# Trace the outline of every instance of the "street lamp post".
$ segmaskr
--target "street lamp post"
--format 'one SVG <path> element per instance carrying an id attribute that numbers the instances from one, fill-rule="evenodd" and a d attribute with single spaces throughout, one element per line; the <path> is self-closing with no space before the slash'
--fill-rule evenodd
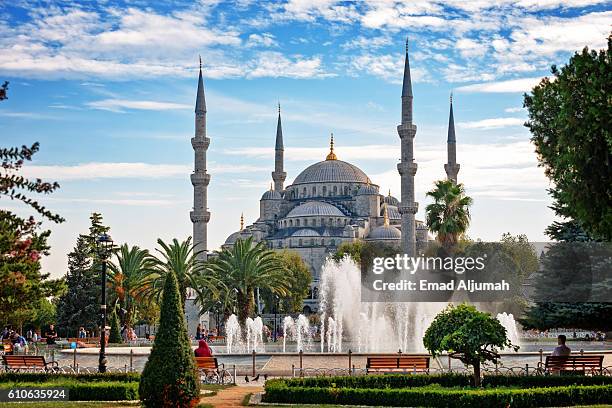
<path id="1" fill-rule="evenodd" d="M 107 309 L 106 311 L 106 278 L 107 260 L 111 253 L 113 245 L 113 242 L 111 238 L 108 234 L 104 233 L 99 236 L 96 243 L 99 258 L 102 262 L 101 269 L 101 302 L 100 306 L 101 318 L 100 344 L 99 361 L 99 373 L 105 373 L 107 369 L 107 361 L 105 353 L 106 339 Z"/>

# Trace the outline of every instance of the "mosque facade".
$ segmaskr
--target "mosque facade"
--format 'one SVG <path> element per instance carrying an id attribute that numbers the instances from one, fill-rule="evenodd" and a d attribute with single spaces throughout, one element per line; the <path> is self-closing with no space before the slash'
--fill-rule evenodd
<path id="1" fill-rule="evenodd" d="M 284 170 L 284 147 L 280 106 L 277 121 L 274 167 L 270 189 L 261 195 L 259 219 L 247 226 L 241 221 L 240 229 L 227 237 L 222 247 L 229 248 L 239 239 L 251 237 L 257 242 L 266 242 L 270 248 L 280 250 L 286 249 L 298 252 L 310 268 L 313 276 L 313 285 L 310 298 L 305 300 L 305 312 L 317 310 L 316 294 L 321 268 L 328 255 L 336 250 L 341 243 L 361 240 L 396 245 L 404 253 L 414 255 L 419 244 L 427 242 L 431 237 L 425 224 L 414 218 L 419 206 L 414 200 L 414 180 L 417 169 L 413 144 L 417 129 L 412 120 L 412 103 L 413 99 L 408 52 L 406 48 L 402 93 L 402 117 L 397 129 L 400 140 L 401 159 L 397 166 L 401 181 L 401 200 L 389 194 L 383 194 L 375 183 L 358 167 L 341 159 L 335 149 L 333 135 L 331 135 L 329 154 L 321 161 L 310 165 L 294 178 L 291 184 L 285 185 L 287 174 Z M 191 214 L 194 231 L 194 246 L 206 253 L 206 226 L 210 218 L 206 205 L 206 192 L 210 177 L 206 171 L 206 151 L 210 142 L 206 135 L 206 109 L 202 76 L 200 68 L 196 106 L 196 135 L 192 140 L 195 156 L 195 169 L 191 177 L 194 188 L 194 208 Z M 456 182 L 459 166 L 456 162 L 456 142 L 451 98 L 448 134 L 448 162 L 444 166 L 448 178 Z"/>

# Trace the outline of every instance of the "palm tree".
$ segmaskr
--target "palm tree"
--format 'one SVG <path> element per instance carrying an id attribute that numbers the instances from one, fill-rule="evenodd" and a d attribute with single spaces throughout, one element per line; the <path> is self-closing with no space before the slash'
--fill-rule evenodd
<path id="1" fill-rule="evenodd" d="M 146 301 L 143 295 L 143 288 L 145 284 L 147 275 L 152 271 L 153 263 L 150 258 L 149 253 L 146 249 L 141 249 L 137 246 L 129 247 L 124 243 L 116 254 L 116 262 L 109 263 L 108 282 L 109 286 L 113 290 L 118 302 L 127 312 L 125 318 L 126 324 L 130 327 L 139 306 Z"/>
<path id="2" fill-rule="evenodd" d="M 223 289 L 219 294 L 218 298 L 225 306 L 229 306 L 236 301 L 239 322 L 244 322 L 252 313 L 255 302 L 255 288 L 266 289 L 281 296 L 287 296 L 291 290 L 292 279 L 285 269 L 280 259 L 275 252 L 267 248 L 265 242 L 254 243 L 252 237 L 245 239 L 238 239 L 230 249 L 224 249 L 213 259 L 207 263 L 207 270 L 224 284 Z"/>
<path id="3" fill-rule="evenodd" d="M 429 229 L 437 234 L 437 239 L 444 248 L 448 250 L 452 249 L 466 231 L 470 222 L 470 218 L 469 207 L 473 202 L 472 198 L 466 196 L 463 184 L 456 184 L 450 180 L 441 180 L 435 182 L 435 188 L 426 194 L 429 197 L 433 198 L 434 202 L 426 207 L 426 222 Z"/>
<path id="4" fill-rule="evenodd" d="M 198 259 L 199 252 L 195 251 L 190 236 L 185 241 L 179 242 L 175 237 L 169 245 L 159 238 L 157 242 L 162 249 L 155 249 L 159 253 L 159 257 L 151 256 L 150 259 L 153 263 L 153 268 L 147 278 L 145 291 L 149 294 L 153 295 L 160 299 L 165 280 L 169 273 L 174 273 L 178 282 L 180 296 L 184 306 L 187 296 L 187 288 L 200 289 L 205 288 L 214 293 L 219 282 L 211 276 L 206 274 L 204 263 Z"/>

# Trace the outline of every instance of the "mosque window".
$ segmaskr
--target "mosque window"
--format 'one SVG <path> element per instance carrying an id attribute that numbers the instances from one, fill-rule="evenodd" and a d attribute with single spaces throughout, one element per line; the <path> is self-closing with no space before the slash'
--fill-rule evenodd
<path id="1" fill-rule="evenodd" d="M 350 195 L 348 193 L 349 189 L 348 186 L 345 186 L 344 189 L 344 195 L 346 196 Z"/>
<path id="2" fill-rule="evenodd" d="M 292 227 L 293 225 L 293 220 L 289 220 L 289 226 Z"/>
<path id="3" fill-rule="evenodd" d="M 300 219 L 296 219 L 296 226 L 300 226 Z"/>
<path id="4" fill-rule="evenodd" d="M 330 242 L 330 244 L 331 246 L 335 246 L 335 239 L 331 239 Z"/>
<path id="5" fill-rule="evenodd" d="M 302 239 L 299 239 L 298 242 L 298 246 L 301 246 L 299 247 L 303 246 L 303 243 Z"/>
<path id="6" fill-rule="evenodd" d="M 333 219 L 331 218 L 329 218 L 329 226 L 333 226 Z"/>
<path id="7" fill-rule="evenodd" d="M 324 196 L 327 192 L 327 188 L 328 187 L 324 186 L 322 188 L 322 195 Z"/>
<path id="8" fill-rule="evenodd" d="M 316 221 L 313 217 L 313 219 L 311 219 L 311 226 L 316 226 Z"/>
<path id="9" fill-rule="evenodd" d="M 310 241 L 310 245 L 313 246 L 314 246 L 314 239 L 311 238 Z"/>
<path id="10" fill-rule="evenodd" d="M 312 196 L 316 196 L 316 186 L 313 186 L 312 189 Z"/>
<path id="11" fill-rule="evenodd" d="M 305 198 L 307 194 L 307 190 L 305 186 L 303 189 L 303 195 Z"/>
<path id="12" fill-rule="evenodd" d="M 337 186 L 333 186 L 333 194 L 334 196 L 337 195 Z"/>

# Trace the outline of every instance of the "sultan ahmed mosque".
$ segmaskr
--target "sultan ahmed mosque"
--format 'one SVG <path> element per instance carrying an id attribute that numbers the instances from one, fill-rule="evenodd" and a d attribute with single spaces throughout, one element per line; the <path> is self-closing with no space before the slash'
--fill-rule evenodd
<path id="1" fill-rule="evenodd" d="M 284 147 L 280 105 L 278 115 L 275 142 L 274 168 L 270 188 L 261 195 L 259 218 L 250 225 L 241 224 L 240 230 L 233 233 L 224 241 L 223 247 L 230 247 L 240 238 L 252 237 L 257 242 L 264 241 L 272 249 L 290 249 L 298 252 L 310 268 L 313 275 L 313 287 L 311 299 L 305 301 L 305 311 L 316 311 L 316 297 L 320 271 L 327 256 L 335 251 L 341 243 L 358 240 L 382 242 L 397 246 L 404 254 L 415 255 L 418 245 L 432 239 L 423 221 L 414 219 L 419 206 L 415 201 L 415 177 L 417 173 L 417 164 L 414 159 L 414 140 L 417 128 L 413 121 L 413 96 L 407 43 L 406 48 L 401 99 L 401 122 L 397 127 L 400 143 L 398 151 L 402 160 L 396 165 L 401 178 L 401 196 L 397 198 L 381 192 L 378 185 L 355 165 L 342 160 L 341 150 L 334 145 L 333 133 L 330 138 L 329 153 L 320 161 L 309 166 L 296 176 L 289 185 L 284 185 L 288 175 L 284 170 Z M 206 135 L 206 107 L 202 71 L 200 66 L 195 113 L 195 135 L 192 139 L 192 145 L 195 152 L 195 167 L 191 179 L 194 189 L 194 205 L 191 214 L 194 243 L 199 250 L 207 250 L 207 224 L 211 216 L 207 208 L 207 187 L 211 178 L 206 169 L 206 153 L 211 140 Z M 452 103 L 451 97 L 447 143 L 448 161 L 444 166 L 447 177 L 456 182 L 459 166 L 456 161 L 456 143 Z"/>

